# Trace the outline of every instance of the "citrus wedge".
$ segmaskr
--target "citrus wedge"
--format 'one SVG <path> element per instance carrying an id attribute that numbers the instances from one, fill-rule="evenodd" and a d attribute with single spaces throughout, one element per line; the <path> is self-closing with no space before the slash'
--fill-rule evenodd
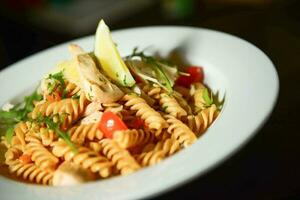
<path id="1" fill-rule="evenodd" d="M 97 28 L 95 39 L 95 48 L 94 53 L 106 75 L 108 76 L 119 84 L 126 87 L 130 87 L 134 85 L 135 81 L 126 65 L 122 59 L 118 50 L 115 44 L 112 39 L 109 28 L 102 19 Z"/>

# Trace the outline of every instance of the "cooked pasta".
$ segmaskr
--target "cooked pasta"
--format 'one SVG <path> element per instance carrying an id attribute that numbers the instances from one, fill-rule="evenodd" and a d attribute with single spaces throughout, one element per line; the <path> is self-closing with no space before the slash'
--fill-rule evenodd
<path id="1" fill-rule="evenodd" d="M 206 107 L 206 102 L 203 97 L 204 92 L 206 89 L 206 88 L 203 84 L 199 83 L 195 83 L 197 84 L 193 84 L 191 88 L 191 92 L 193 97 L 194 103 L 194 109 L 195 113 L 197 113 L 202 110 Z"/>
<path id="2" fill-rule="evenodd" d="M 73 83 L 69 82 L 66 84 L 66 86 L 65 90 L 67 94 L 66 95 L 67 97 L 71 97 L 79 93 L 80 93 L 81 90 L 80 87 Z"/>
<path id="3" fill-rule="evenodd" d="M 153 86 L 152 86 L 148 84 L 143 87 L 144 92 L 145 92 L 151 97 L 155 99 L 159 100 L 159 103 L 162 110 L 167 113 L 175 117 L 180 118 L 183 116 L 186 116 L 187 114 L 186 110 L 182 108 L 173 95 L 169 94 L 160 87 L 154 84 Z"/>
<path id="4" fill-rule="evenodd" d="M 13 173 L 17 175 L 17 177 L 22 177 L 22 179 L 32 181 L 30 182 L 40 183 L 46 185 L 51 185 L 54 172 L 49 170 L 41 169 L 38 167 L 33 163 L 29 163 L 25 164 L 19 161 L 20 160 L 15 160 L 8 165 L 10 173 Z"/>
<path id="5" fill-rule="evenodd" d="M 44 127 L 41 127 L 39 131 L 41 132 L 39 132 L 41 139 L 42 143 L 44 146 L 48 146 L 52 144 L 52 143 L 58 139 L 58 137 L 56 133 L 52 130 Z"/>
<path id="6" fill-rule="evenodd" d="M 179 150 L 180 150 L 181 146 L 180 148 L 180 142 L 179 144 L 178 140 L 171 138 L 169 138 L 158 142 L 153 148 L 154 151 L 163 151 L 165 155 L 171 155 L 175 153 Z"/>
<path id="7" fill-rule="evenodd" d="M 177 119 L 172 116 L 167 116 L 165 117 L 169 119 L 167 121 L 169 124 L 168 131 L 171 135 L 171 139 L 172 138 L 176 140 L 185 147 L 186 147 L 192 144 L 196 141 L 196 135 L 192 132 L 188 126 L 187 126 L 181 121 Z"/>
<path id="8" fill-rule="evenodd" d="M 207 130 L 207 129 L 216 118 L 218 116 L 219 112 L 215 104 L 213 104 L 213 105 L 207 108 L 206 108 L 196 115 L 189 115 L 187 118 L 190 129 L 198 136 L 200 136 L 203 132 Z"/>
<path id="9" fill-rule="evenodd" d="M 26 124 L 27 123 L 21 122 L 17 124 L 14 130 L 15 134 L 15 138 L 13 138 L 12 144 L 18 146 L 18 148 L 22 149 L 23 151 L 25 148 L 25 143 L 26 145 L 25 139 L 25 135 L 28 130 L 28 128 Z"/>
<path id="10" fill-rule="evenodd" d="M 98 124 L 94 123 L 90 123 L 92 124 L 83 124 L 70 128 L 69 133 L 72 141 L 78 144 L 83 144 L 86 140 L 91 141 L 96 140 L 94 139 L 100 140 L 104 137 L 102 132 L 98 129 Z"/>
<path id="11" fill-rule="evenodd" d="M 45 147 L 41 143 L 37 142 L 31 142 L 26 145 L 25 154 L 31 155 L 31 160 L 38 166 L 42 169 L 55 169 L 59 161 L 59 159 L 55 156 Z"/>
<path id="12" fill-rule="evenodd" d="M 102 145 L 102 152 L 115 166 L 120 172 L 122 175 L 131 173 L 140 169 L 140 166 L 136 161 L 130 154 L 127 150 L 120 147 L 115 141 L 108 139 L 104 139 L 100 142 Z"/>
<path id="13" fill-rule="evenodd" d="M 204 134 L 220 113 L 220 108 L 209 89 L 200 78 L 204 75 L 180 72 L 178 67 L 160 58 L 149 56 L 135 49 L 132 54 L 124 58 L 118 56 L 110 59 L 117 59 L 118 62 L 103 61 L 102 54 L 96 52 L 88 53 L 77 45 L 72 44 L 69 49 L 72 56 L 71 60 L 63 61 L 43 78 L 37 90 L 18 105 L 0 112 L 0 126 L 6 131 L 1 137 L 1 152 L 6 152 L 1 157 L 12 177 L 32 183 L 58 186 L 79 184 L 84 182 L 108 178 L 113 176 L 130 174 L 139 170 L 144 167 L 155 165 L 196 142 L 197 138 Z"/>
<path id="14" fill-rule="evenodd" d="M 105 178 L 106 177 L 110 176 L 112 173 L 112 165 L 108 160 L 108 159 L 96 152 L 86 147 L 80 147 L 78 148 L 78 152 L 75 153 L 64 141 L 60 140 L 54 143 L 53 144 L 53 149 L 52 151 L 55 156 L 60 157 L 58 158 L 63 157 L 65 161 L 69 161 L 82 166 L 84 169 L 88 169 L 95 173 L 99 173 L 100 176 Z"/>
<path id="15" fill-rule="evenodd" d="M 133 94 L 127 94 L 122 98 L 125 102 L 125 106 L 130 107 L 130 109 L 136 111 L 136 116 L 140 117 L 144 120 L 145 120 L 146 125 L 149 127 L 150 131 L 154 131 L 156 135 L 159 135 L 163 129 L 167 127 L 167 123 L 163 117 L 146 103 L 146 101 L 137 95 L 132 93 Z"/>
<path id="16" fill-rule="evenodd" d="M 47 116 L 54 116 L 58 114 L 60 118 L 61 117 L 65 119 L 62 125 L 62 129 L 66 129 L 73 123 L 83 114 L 84 110 L 87 100 L 85 97 L 85 94 L 82 93 L 77 101 L 77 99 L 68 98 L 60 101 L 51 102 L 53 103 L 48 102 L 38 105 L 34 108 L 31 114 L 32 119 L 37 119 L 40 115 Z"/>
<path id="17" fill-rule="evenodd" d="M 117 142 L 121 148 L 129 148 L 137 146 L 146 144 L 154 141 L 155 137 L 152 133 L 148 131 L 144 131 L 140 129 L 138 130 L 133 129 L 131 130 L 115 131 L 113 135 L 113 140 Z"/>
<path id="18" fill-rule="evenodd" d="M 140 165 L 144 167 L 146 166 L 150 166 L 158 163 L 165 158 L 165 154 L 164 151 L 160 150 L 161 151 L 151 150 L 153 151 L 145 152 L 135 156 L 136 160 L 140 163 Z"/>

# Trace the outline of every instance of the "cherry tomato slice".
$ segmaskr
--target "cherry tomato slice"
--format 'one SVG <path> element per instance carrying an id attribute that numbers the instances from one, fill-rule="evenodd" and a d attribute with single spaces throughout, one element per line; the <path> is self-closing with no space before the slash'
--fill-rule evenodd
<path id="1" fill-rule="evenodd" d="M 126 130 L 128 129 L 126 125 L 122 120 L 122 119 L 112 112 L 108 111 L 109 112 L 104 112 L 100 121 L 99 126 L 100 131 L 102 131 L 105 137 L 108 138 L 112 138 L 113 136 L 113 132 L 119 130 Z"/>
<path id="2" fill-rule="evenodd" d="M 177 84 L 181 86 L 188 87 L 193 83 L 198 82 L 203 82 L 204 76 L 203 69 L 202 67 L 194 66 L 189 66 L 191 67 L 187 67 L 185 72 L 191 75 L 189 76 L 185 76 L 181 75 L 176 81 L 176 85 Z"/>
<path id="3" fill-rule="evenodd" d="M 135 118 L 134 121 L 133 119 L 131 123 L 130 121 L 130 128 L 136 129 L 140 129 L 143 128 L 144 124 L 144 120 L 143 120 L 140 118 Z"/>

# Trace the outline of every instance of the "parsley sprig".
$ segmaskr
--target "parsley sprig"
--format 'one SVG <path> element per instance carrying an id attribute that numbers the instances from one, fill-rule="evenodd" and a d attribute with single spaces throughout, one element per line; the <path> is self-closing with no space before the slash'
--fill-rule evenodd
<path id="1" fill-rule="evenodd" d="M 65 85 L 63 70 L 59 72 L 53 74 L 49 74 L 47 78 L 46 78 L 49 82 L 48 81 L 47 87 L 50 93 L 50 96 L 53 92 L 58 91 L 61 95 L 62 93 L 62 99 L 66 98 L 67 92 L 68 92 L 65 88 L 66 83 Z"/>

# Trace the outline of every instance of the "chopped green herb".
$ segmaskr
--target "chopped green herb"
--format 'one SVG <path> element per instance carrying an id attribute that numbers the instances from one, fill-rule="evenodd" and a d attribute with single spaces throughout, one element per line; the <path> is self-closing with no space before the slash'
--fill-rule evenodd
<path id="1" fill-rule="evenodd" d="M 167 112 L 166 111 L 168 107 L 169 106 L 163 106 L 162 109 L 163 112 Z"/>
<path id="2" fill-rule="evenodd" d="M 61 99 L 62 98 L 63 99 L 67 98 L 68 90 L 64 89 L 62 95 Z"/>
<path id="3" fill-rule="evenodd" d="M 80 97 L 81 96 L 77 93 L 75 94 L 70 98 L 75 99 L 79 99 Z"/>
<path id="4" fill-rule="evenodd" d="M 50 82 L 48 82 L 47 87 L 51 95 L 54 91 L 58 90 L 62 93 L 65 87 L 65 83 L 64 78 L 63 71 L 59 71 L 61 72 L 58 72 L 54 74 L 49 74 L 47 78 Z"/>
<path id="5" fill-rule="evenodd" d="M 123 81 L 124 85 L 127 85 L 126 80 L 126 75 L 124 75 Z"/>
<path id="6" fill-rule="evenodd" d="M 41 116 L 41 115 L 34 121 L 37 121 L 39 123 L 45 123 L 47 126 L 47 128 L 53 130 L 59 137 L 63 139 L 72 150 L 75 153 L 77 153 L 77 151 L 76 147 L 73 142 L 72 142 L 68 133 L 61 130 L 60 128 L 60 124 L 63 122 L 61 116 L 60 118 L 59 116 L 60 120 L 59 122 L 55 122 L 53 121 L 53 117 L 56 117 L 54 116 L 50 117 L 46 116 Z"/>
<path id="7" fill-rule="evenodd" d="M 14 127 L 11 127 L 7 129 L 5 136 L 5 138 L 9 145 L 11 142 L 12 138 L 14 134 Z"/>
<path id="8" fill-rule="evenodd" d="M 203 92 L 203 98 L 206 104 L 206 106 L 211 106 L 213 103 L 212 93 L 209 95 L 208 89 L 206 87 Z"/>
<path id="9" fill-rule="evenodd" d="M 166 67 L 165 62 L 161 62 L 161 60 L 159 60 L 151 56 L 146 56 L 143 51 L 139 52 L 138 51 L 136 47 L 135 49 L 134 47 L 133 52 L 130 56 L 127 56 L 127 60 L 128 59 L 135 57 L 139 57 L 143 62 L 147 63 L 149 67 L 153 70 L 153 74 L 151 78 L 153 78 L 157 79 L 160 84 L 169 92 L 171 92 L 173 91 L 172 87 L 174 83 L 175 76 L 173 71 L 171 76 L 169 72 L 171 72 L 169 69 L 167 71 L 167 68 L 171 68 L 172 67 Z M 176 73 L 176 75 L 178 75 L 177 68 L 175 68 L 173 66 L 173 69 L 175 69 Z"/>
<path id="10" fill-rule="evenodd" d="M 88 96 L 90 100 L 94 97 L 89 93 L 88 92 Z"/>
<path id="11" fill-rule="evenodd" d="M 33 110 L 34 106 L 34 102 L 42 100 L 42 95 L 38 94 L 35 90 L 30 96 L 26 96 L 23 103 L 17 105 L 9 111 L 6 111 L 0 110 L 0 123 L 1 129 L 6 130 L 6 134 L 5 134 L 9 140 L 9 136 L 7 135 L 11 134 L 10 129 L 15 126 L 18 122 L 23 121 L 28 119 L 28 113 L 29 113 Z"/>

